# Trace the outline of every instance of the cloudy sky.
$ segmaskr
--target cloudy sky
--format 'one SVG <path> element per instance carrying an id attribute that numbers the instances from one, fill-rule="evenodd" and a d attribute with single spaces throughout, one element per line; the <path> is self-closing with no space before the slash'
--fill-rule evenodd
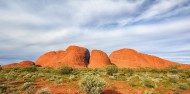
<path id="1" fill-rule="evenodd" d="M 86 47 L 90 50 L 95 49 L 99 49 L 105 51 L 109 55 L 113 51 L 122 48 L 131 48 L 143 53 L 159 56 L 160 57 L 166 59 L 183 63 L 190 64 L 190 0 L 0 0 L 0 65 L 2 65 L 23 60 L 31 60 L 35 61 L 39 56 L 48 51 L 55 50 L 64 50 L 70 45 L 77 45 Z"/>

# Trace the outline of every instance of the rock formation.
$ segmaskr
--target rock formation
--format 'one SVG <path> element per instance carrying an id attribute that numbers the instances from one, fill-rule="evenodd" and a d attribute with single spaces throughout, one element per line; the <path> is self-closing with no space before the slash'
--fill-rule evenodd
<path id="1" fill-rule="evenodd" d="M 56 51 L 50 52 L 49 52 L 39 57 L 37 61 L 36 62 L 35 61 L 36 65 L 41 65 L 41 66 L 57 68 L 61 66 L 68 66 L 78 68 L 82 68 L 87 67 L 88 63 L 89 63 L 89 59 L 90 55 L 88 49 L 82 47 L 76 46 L 70 46 L 65 50 L 67 51 L 60 51 L 54 52 Z"/>
<path id="2" fill-rule="evenodd" d="M 105 52 L 98 50 L 92 50 L 91 53 L 91 57 L 87 48 L 76 46 L 70 46 L 64 51 L 62 50 L 58 51 L 54 51 L 48 52 L 39 57 L 36 61 L 35 64 L 35 66 L 49 67 L 58 68 L 62 66 L 68 66 L 76 68 L 86 68 L 88 65 L 88 68 L 103 68 L 108 65 L 110 64 L 114 64 L 120 68 L 129 68 L 144 67 L 148 67 L 163 68 L 167 67 L 171 65 L 177 65 L 183 68 L 190 68 L 190 65 L 185 64 L 181 64 L 174 62 L 162 59 L 158 57 L 146 54 L 140 53 L 132 49 L 125 48 L 112 52 L 108 58 L 107 54 Z M 10 64 L 2 66 L 2 68 L 21 67 L 31 66 L 34 65 L 34 63 L 31 61 L 22 61 L 24 62 Z"/>
<path id="3" fill-rule="evenodd" d="M 190 67 L 190 66 L 186 65 L 181 65 L 175 62 L 170 61 L 162 59 L 158 57 L 145 54 L 140 53 L 132 49 L 125 48 L 123 49 L 117 50 L 111 53 L 109 57 L 112 63 L 119 67 L 120 68 L 126 68 L 131 67 L 129 68 L 144 67 L 148 67 L 163 68 L 167 67 L 171 65 L 178 65 L 182 67 L 186 68 Z"/>
<path id="4" fill-rule="evenodd" d="M 61 51 L 54 51 L 48 52 L 39 57 L 35 63 L 37 65 L 39 65 L 43 67 L 52 67 L 56 68 L 61 66 L 61 63 L 58 61 L 64 58 L 66 54 L 66 52 L 64 51 L 59 50 Z"/>
<path id="5" fill-rule="evenodd" d="M 2 66 L 2 68 L 7 68 L 20 67 L 26 67 L 35 65 L 34 62 L 30 61 L 21 61 L 23 62 L 9 64 Z"/>
<path id="6" fill-rule="evenodd" d="M 98 50 L 92 50 L 91 52 L 90 61 L 88 67 L 89 68 L 104 68 L 106 66 L 111 64 L 110 60 L 106 53 L 102 51 Z"/>

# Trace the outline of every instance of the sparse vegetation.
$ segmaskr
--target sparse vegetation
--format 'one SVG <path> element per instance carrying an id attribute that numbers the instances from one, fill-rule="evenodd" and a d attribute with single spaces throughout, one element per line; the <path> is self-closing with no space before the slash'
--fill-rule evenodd
<path id="1" fill-rule="evenodd" d="M 58 68 L 57 72 L 61 74 L 71 74 L 73 70 L 73 68 L 71 67 L 65 66 L 61 66 L 63 67 Z"/>
<path id="2" fill-rule="evenodd" d="M 31 66 L 23 68 L 23 71 L 32 72 L 38 71 L 36 70 L 38 69 L 34 66 Z"/>
<path id="3" fill-rule="evenodd" d="M 113 75 L 113 74 L 118 72 L 118 67 L 114 65 L 109 65 L 106 67 L 106 71 L 108 75 Z"/>
<path id="4" fill-rule="evenodd" d="M 84 91 L 87 93 L 85 94 L 101 94 L 102 92 L 102 88 L 108 84 L 101 78 L 96 76 L 87 76 L 83 78 L 82 78 L 80 82 L 79 83 L 80 88 Z"/>
<path id="5" fill-rule="evenodd" d="M 38 94 L 52 94 L 50 89 L 46 87 L 47 88 L 42 88 L 39 92 Z"/>
<path id="6" fill-rule="evenodd" d="M 22 90 L 25 90 L 35 83 L 31 82 L 25 82 L 21 87 Z"/>
<path id="7" fill-rule="evenodd" d="M 108 66 L 104 69 L 90 69 L 86 68 L 82 69 L 78 69 L 69 67 L 63 67 L 56 69 L 51 68 L 47 67 L 47 68 L 40 67 L 30 68 L 32 67 L 22 68 L 3 68 L 0 72 L 0 94 L 35 94 L 39 92 L 40 91 L 45 91 L 43 92 L 49 91 L 52 87 L 55 88 L 61 88 L 61 86 L 64 86 L 70 84 L 74 88 L 79 90 L 77 91 L 81 93 L 80 88 L 85 92 L 88 94 L 90 91 L 90 94 L 97 94 L 101 93 L 105 85 L 109 84 L 108 86 L 114 85 L 114 90 L 118 88 L 118 86 L 114 84 L 116 83 L 123 84 L 123 90 L 125 87 L 131 89 L 131 92 L 135 91 L 136 88 L 142 88 L 147 91 L 142 91 L 142 93 L 146 94 L 150 94 L 154 93 L 159 94 L 163 94 L 168 91 L 170 91 L 174 93 L 182 93 L 182 92 L 190 90 L 190 69 L 182 69 L 178 67 L 170 67 L 162 69 L 152 68 L 126 68 L 120 69 L 116 67 L 113 65 L 109 66 Z M 43 86 L 47 84 L 51 84 L 56 86 L 49 87 L 49 90 L 45 89 L 46 90 L 39 90 L 41 87 L 38 86 Z M 72 92 L 72 90 L 66 89 L 65 92 L 70 91 L 68 92 Z M 118 90 L 122 90 L 121 88 Z M 46 93 L 42 93 L 40 94 L 44 94 Z"/>

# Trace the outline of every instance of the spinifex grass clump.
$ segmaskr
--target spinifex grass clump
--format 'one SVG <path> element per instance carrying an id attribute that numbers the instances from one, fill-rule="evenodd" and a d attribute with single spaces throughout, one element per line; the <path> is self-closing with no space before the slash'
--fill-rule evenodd
<path id="1" fill-rule="evenodd" d="M 106 82 L 101 78 L 97 76 L 93 76 L 89 75 L 91 76 L 87 76 L 81 79 L 81 81 L 79 83 L 80 88 L 84 91 L 87 93 L 85 94 L 101 94 L 102 92 L 102 88 L 106 86 L 107 84 L 107 82 Z"/>

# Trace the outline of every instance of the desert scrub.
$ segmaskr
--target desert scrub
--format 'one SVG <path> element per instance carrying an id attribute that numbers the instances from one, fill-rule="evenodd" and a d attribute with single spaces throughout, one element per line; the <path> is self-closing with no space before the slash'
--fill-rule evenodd
<path id="1" fill-rule="evenodd" d="M 14 80 L 17 78 L 18 74 L 17 72 L 12 71 L 10 72 L 5 74 L 5 78 L 9 81 Z"/>
<path id="2" fill-rule="evenodd" d="M 73 75 L 70 75 L 69 80 L 71 81 L 73 81 L 77 80 L 77 76 Z"/>
<path id="3" fill-rule="evenodd" d="M 59 68 L 58 67 L 57 72 L 60 74 L 71 74 L 73 70 L 73 68 L 72 67 L 64 66 L 63 66 Z"/>
<path id="4" fill-rule="evenodd" d="M 27 94 L 35 94 L 35 93 L 37 90 L 37 88 L 35 87 L 30 87 L 26 90 Z"/>
<path id="5" fill-rule="evenodd" d="M 40 69 L 39 67 L 39 72 L 46 73 L 54 73 L 56 70 L 51 67 L 41 67 Z"/>
<path id="6" fill-rule="evenodd" d="M 106 86 L 107 84 L 107 82 L 106 82 L 101 78 L 97 76 L 94 76 L 90 75 L 92 76 L 87 76 L 81 79 L 79 83 L 79 87 L 84 91 L 85 91 L 86 94 L 101 94 L 102 92 L 102 88 Z"/>
<path id="7" fill-rule="evenodd" d="M 106 66 L 105 70 L 106 68 L 106 73 L 109 75 L 113 75 L 113 74 L 118 72 L 118 67 L 114 65 L 110 65 Z"/>
<path id="8" fill-rule="evenodd" d="M 143 87 L 144 86 L 150 88 L 155 88 L 156 87 L 155 83 L 151 82 L 153 81 L 146 80 L 141 83 Z"/>
<path id="9" fill-rule="evenodd" d="M 33 82 L 26 82 L 21 86 L 21 90 L 25 90 L 30 87 L 30 86 L 34 84 Z"/>
<path id="10" fill-rule="evenodd" d="M 120 69 L 120 72 L 124 74 L 124 75 L 131 76 L 133 75 L 135 71 L 133 70 L 135 69 L 129 68 L 122 68 L 124 69 Z"/>
<path id="11" fill-rule="evenodd" d="M 21 70 L 29 72 L 33 72 L 37 71 L 37 67 L 33 66 L 28 66 L 30 67 L 26 67 Z"/>
<path id="12" fill-rule="evenodd" d="M 47 88 L 43 88 L 37 93 L 40 94 L 52 94 L 50 89 L 46 87 Z"/>
<path id="13" fill-rule="evenodd" d="M 9 87 L 10 86 L 4 85 L 0 85 L 0 94 L 3 93 L 5 93 Z"/>
<path id="14" fill-rule="evenodd" d="M 146 90 L 145 89 L 144 94 L 153 94 L 153 92 L 151 91 Z"/>

